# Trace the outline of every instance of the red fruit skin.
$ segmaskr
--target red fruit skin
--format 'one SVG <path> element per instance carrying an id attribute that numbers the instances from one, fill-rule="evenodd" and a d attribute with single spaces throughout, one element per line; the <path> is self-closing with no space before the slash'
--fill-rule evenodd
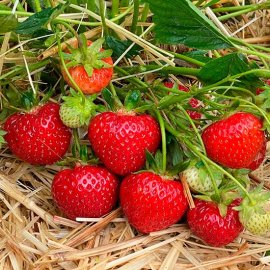
<path id="1" fill-rule="evenodd" d="M 265 90 L 261 88 L 257 88 L 256 91 L 256 95 L 259 95 Z M 264 82 L 268 85 L 270 85 L 270 80 L 269 79 Z"/>
<path id="2" fill-rule="evenodd" d="M 87 166 L 78 166 L 73 169 L 65 169 L 56 174 L 53 180 L 51 189 L 53 200 L 62 212 L 70 219 L 74 220 L 78 217 L 100 217 L 110 212 L 115 206 L 117 200 L 119 188 L 119 182 L 115 176 L 109 172 L 106 168 L 97 166 L 85 165 Z"/>
<path id="3" fill-rule="evenodd" d="M 148 233 L 165 229 L 179 221 L 187 210 L 188 204 L 181 182 L 164 179 L 160 176 L 151 172 L 144 172 L 136 174 L 132 174 L 126 177 L 121 184 L 120 189 L 120 203 L 124 213 L 130 224 L 134 226 L 139 231 L 143 233 Z"/>
<path id="4" fill-rule="evenodd" d="M 187 110 L 187 112 L 191 118 L 191 119 L 195 120 L 197 119 L 201 119 L 202 115 L 202 114 L 196 111 L 193 111 Z M 200 107 L 200 103 L 199 100 L 195 99 L 196 98 L 191 98 L 189 101 L 189 105 L 193 108 L 198 108 Z M 181 91 L 185 92 L 189 92 L 189 89 L 187 87 L 180 85 L 178 85 L 178 89 Z M 174 83 L 170 82 L 164 82 L 164 86 L 168 88 L 172 88 L 174 87 Z"/>
<path id="5" fill-rule="evenodd" d="M 260 120 L 252 114 L 243 112 L 238 112 L 223 120 L 218 121 L 212 124 L 205 129 L 202 134 L 202 137 L 208 157 L 214 161 L 226 167 L 233 168 L 247 168 L 252 161 L 254 160 L 264 143 L 265 139 L 265 135 L 262 130 L 262 124 Z"/>
<path id="6" fill-rule="evenodd" d="M 152 116 L 144 114 L 145 115 L 129 115 L 120 113 L 106 112 L 96 116 L 91 120 L 88 131 L 88 136 L 92 147 L 95 153 L 98 157 L 105 165 L 109 169 L 116 174 L 123 176 L 141 169 L 145 163 L 145 153 L 146 149 L 153 154 L 156 151 L 160 143 L 161 139 L 160 129 L 158 124 Z"/>
<path id="7" fill-rule="evenodd" d="M 189 209 L 187 213 L 187 221 L 190 228 L 194 235 L 198 236 L 200 238 L 206 243 L 211 246 L 217 247 L 221 247 L 226 245 L 230 243 L 239 236 L 239 235 L 243 230 L 243 226 L 239 220 L 239 215 L 238 211 L 232 209 L 239 204 L 241 200 L 235 200 L 232 204 L 228 206 L 226 216 L 222 217 L 219 212 L 217 204 L 213 202 L 209 202 L 197 199 L 194 200 L 195 208 Z"/>
<path id="8" fill-rule="evenodd" d="M 111 68 L 104 68 L 98 69 L 94 68 L 93 73 L 91 77 L 89 77 L 82 64 L 74 67 L 68 68 L 68 70 L 71 76 L 76 83 L 80 88 L 83 93 L 87 94 L 91 94 L 101 92 L 109 83 L 113 75 L 113 61 L 111 57 L 107 57 L 109 58 L 103 58 L 102 60 L 112 66 Z M 62 67 L 61 71 L 64 79 L 67 83 L 70 86 L 74 88 L 74 86 L 66 73 Z M 88 40 L 88 45 L 89 47 L 92 43 L 92 42 Z M 76 43 L 73 47 L 77 47 Z M 102 48 L 101 51 L 103 50 Z"/>
<path id="9" fill-rule="evenodd" d="M 10 116 L 6 121 L 3 128 L 7 133 L 4 138 L 13 154 L 19 158 L 33 165 L 43 165 L 52 164 L 61 159 L 67 151 L 71 140 L 71 130 L 63 124 L 60 118 L 59 113 L 60 105 L 50 102 L 42 106 L 36 108 L 28 113 L 16 113 Z"/>
<path id="10" fill-rule="evenodd" d="M 265 140 L 263 145 L 261 149 L 258 153 L 255 158 L 247 167 L 247 169 L 253 170 L 252 171 L 257 169 L 261 165 L 264 160 L 266 156 L 267 141 Z"/>

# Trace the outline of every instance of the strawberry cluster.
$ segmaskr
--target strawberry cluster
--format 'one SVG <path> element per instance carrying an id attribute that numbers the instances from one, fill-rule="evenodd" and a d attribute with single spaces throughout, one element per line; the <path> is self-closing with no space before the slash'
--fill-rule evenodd
<path id="1" fill-rule="evenodd" d="M 256 190 L 247 195 L 242 191 L 246 188 L 238 178 L 228 172 L 240 169 L 253 170 L 258 168 L 265 158 L 266 148 L 266 137 L 262 119 L 249 112 L 238 111 L 201 127 L 201 135 L 202 149 L 198 150 L 192 143 L 168 125 L 167 132 L 173 135 L 192 152 L 186 167 L 173 174 L 166 170 L 159 170 L 157 166 L 145 168 L 147 156 L 154 157 L 161 147 L 165 157 L 166 134 L 161 114 L 139 113 L 132 109 L 118 108 L 114 111 L 99 111 L 94 96 L 86 96 L 71 90 L 71 95 L 64 98 L 61 108 L 58 104 L 49 102 L 26 113 L 16 113 L 8 117 L 4 125 L 5 139 L 11 151 L 19 158 L 33 165 L 49 165 L 61 160 L 67 152 L 71 143 L 72 135 L 71 129 L 87 125 L 87 135 L 93 153 L 99 164 L 87 164 L 77 163 L 75 167 L 62 170 L 56 174 L 52 184 L 52 197 L 59 209 L 70 219 L 81 217 L 101 217 L 109 213 L 119 202 L 126 217 L 132 226 L 142 233 L 148 233 L 164 229 L 186 218 L 191 231 L 206 243 L 213 246 L 224 246 L 233 241 L 246 228 L 254 234 L 264 234 L 270 230 L 269 215 L 265 206 L 269 201 L 269 195 Z M 84 57 L 77 57 L 76 63 L 70 58 L 67 64 L 72 63 L 69 68 L 73 80 L 70 80 L 65 70 L 64 77 L 70 86 L 74 86 L 74 81 L 86 93 L 99 92 L 108 84 L 112 76 L 112 59 L 96 43 L 88 42 L 89 49 L 85 53 Z M 186 111 L 191 120 L 199 121 L 204 117 L 201 112 L 202 102 L 195 98 L 189 98 Z M 77 76 L 78 64 L 82 64 L 79 69 L 84 69 L 83 77 L 89 76 L 87 83 L 81 84 L 82 76 Z M 197 197 L 189 208 L 187 196 L 189 190 Z M 99 86 L 93 81 L 95 76 L 106 80 Z M 166 82 L 164 86 L 170 89 L 174 88 L 174 83 Z M 254 226 L 254 222 L 262 220 L 263 227 Z M 189 88 L 177 86 L 180 91 L 189 92 Z M 70 48 L 73 56 L 78 54 L 77 49 Z M 186 129 L 191 133 L 192 127 L 188 125 Z M 188 184 L 189 188 L 183 186 L 182 181 Z"/>

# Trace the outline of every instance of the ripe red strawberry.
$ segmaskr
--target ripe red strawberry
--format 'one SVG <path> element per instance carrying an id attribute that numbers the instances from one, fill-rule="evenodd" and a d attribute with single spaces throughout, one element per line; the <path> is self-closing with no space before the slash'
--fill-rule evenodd
<path id="1" fill-rule="evenodd" d="M 134 172 L 142 168 L 146 160 L 145 155 L 146 149 L 153 154 L 156 151 L 160 143 L 161 137 L 159 125 L 153 117 L 145 114 L 141 115 L 136 115 L 130 112 L 117 111 L 119 112 L 105 112 L 96 116 L 91 120 L 88 131 L 88 136 L 92 147 L 95 153 L 98 157 L 105 165 L 109 169 L 113 172 L 119 175 L 126 175 L 132 172 Z"/>
<path id="2" fill-rule="evenodd" d="M 187 214 L 187 218 L 188 224 L 192 232 L 200 238 L 209 245 L 217 247 L 225 246 L 237 238 L 242 231 L 243 227 L 239 220 L 239 215 L 238 211 L 234 210 L 233 207 L 239 205 L 240 200 L 236 200 L 228 206 L 226 215 L 224 217 L 220 214 L 218 206 L 216 203 L 195 199 L 194 202 L 195 204 L 195 208 L 189 210 Z"/>
<path id="3" fill-rule="evenodd" d="M 179 221 L 187 209 L 188 205 L 181 182 L 166 178 L 152 172 L 143 172 L 136 174 L 132 174 L 126 177 L 121 184 L 120 189 L 120 201 L 122 209 L 130 224 L 134 226 L 138 230 L 143 233 L 148 233 L 164 229 Z"/>
<path id="4" fill-rule="evenodd" d="M 86 43 L 82 45 L 86 48 L 76 48 L 79 45 L 75 44 L 73 46 L 74 48 L 69 48 L 69 51 L 67 52 L 66 59 L 70 61 L 66 65 L 71 76 L 75 82 L 80 88 L 83 93 L 88 94 L 98 93 L 109 84 L 113 74 L 113 61 L 110 56 L 112 52 L 109 50 L 104 51 L 101 47 L 103 40 L 104 39 L 100 39 L 94 42 L 87 40 L 89 41 L 83 40 Z M 62 74 L 65 81 L 72 87 L 74 86 L 63 68 L 61 68 Z"/>
<path id="5" fill-rule="evenodd" d="M 247 167 L 247 169 L 254 170 L 256 170 L 261 165 L 265 158 L 266 154 L 266 147 L 267 145 L 266 140 L 265 140 L 263 145 L 261 149 L 258 153 L 255 158 Z"/>
<path id="6" fill-rule="evenodd" d="M 256 91 L 256 95 L 259 95 L 265 90 L 261 88 L 257 88 Z M 265 81 L 266 84 L 270 86 L 270 80 L 269 79 Z"/>
<path id="7" fill-rule="evenodd" d="M 87 166 L 78 166 L 73 169 L 66 169 L 61 171 L 55 175 L 52 185 L 52 197 L 59 208 L 69 219 L 76 219 L 76 217 L 100 217 L 110 212 L 114 207 L 117 200 L 119 183 L 116 177 L 103 167 L 86 165 Z"/>
<path id="8" fill-rule="evenodd" d="M 247 168 L 257 155 L 264 143 L 265 139 L 264 131 L 262 131 L 262 124 L 260 120 L 251 113 L 238 112 L 225 119 L 216 122 L 207 127 L 202 133 L 202 137 L 207 154 L 212 160 L 224 166 L 231 168 Z"/>
<path id="9" fill-rule="evenodd" d="M 187 112 L 191 118 L 195 120 L 197 119 L 201 119 L 202 115 L 202 114 L 196 111 L 187 110 Z M 189 102 L 189 105 L 193 108 L 199 108 L 200 106 L 200 104 L 199 100 L 195 99 L 196 98 L 191 98 Z M 187 87 L 180 85 L 178 85 L 178 88 L 180 91 L 189 92 L 189 89 Z M 168 88 L 172 88 L 174 87 L 174 83 L 170 82 L 164 82 L 164 86 L 166 86 Z"/>
<path id="10" fill-rule="evenodd" d="M 59 113 L 60 105 L 50 102 L 42 106 L 37 107 L 28 113 L 16 113 L 10 116 L 6 121 L 4 125 L 4 129 L 7 133 L 5 139 L 12 153 L 21 159 L 35 165 L 41 165 L 52 164 L 62 158 L 67 151 L 70 144 L 71 136 L 70 129 L 65 126 L 60 119 Z"/>

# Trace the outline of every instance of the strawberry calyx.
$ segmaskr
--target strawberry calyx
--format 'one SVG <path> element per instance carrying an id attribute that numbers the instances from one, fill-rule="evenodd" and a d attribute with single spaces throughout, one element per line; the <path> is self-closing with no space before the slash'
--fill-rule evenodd
<path id="1" fill-rule="evenodd" d="M 76 66 L 83 65 L 83 66 L 89 77 L 93 77 L 92 76 L 94 69 L 111 68 L 112 66 L 102 60 L 111 56 L 112 54 L 112 50 L 103 50 L 102 45 L 104 42 L 104 38 L 100 38 L 93 42 L 88 41 L 84 35 L 80 35 L 78 39 L 79 44 L 77 49 L 67 44 L 70 53 L 64 53 L 64 57 L 68 62 L 66 65 L 67 68 L 71 68 Z"/>
<path id="2" fill-rule="evenodd" d="M 65 96 L 61 98 L 65 101 L 61 104 L 60 111 L 60 117 L 63 123 L 67 126 L 73 128 L 77 128 L 88 124 L 90 119 L 95 113 L 98 107 L 95 103 L 94 105 L 94 101 L 98 95 L 83 96 L 79 93 L 76 92 L 72 89 L 70 89 L 70 96 Z"/>

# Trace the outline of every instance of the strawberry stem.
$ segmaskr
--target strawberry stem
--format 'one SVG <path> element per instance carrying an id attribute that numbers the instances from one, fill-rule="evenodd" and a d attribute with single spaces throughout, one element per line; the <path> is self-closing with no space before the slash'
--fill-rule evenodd
<path id="1" fill-rule="evenodd" d="M 126 76 L 127 76 L 126 80 L 129 81 L 137 86 L 149 87 L 148 86 L 148 85 L 140 80 L 136 77 L 132 75 L 128 72 L 122 68 L 118 67 L 119 66 L 114 66 L 114 70 L 118 73 L 120 73 Z"/>
<path id="2" fill-rule="evenodd" d="M 64 69 L 72 84 L 75 88 L 81 95 L 82 97 L 82 101 L 86 100 L 85 99 L 85 97 L 79 86 L 77 84 L 73 79 L 69 72 L 64 59 L 62 51 L 61 44 L 59 36 L 59 29 L 57 28 L 56 32 L 56 36 L 58 47 L 60 60 L 63 67 L 63 69 Z"/>
<path id="3" fill-rule="evenodd" d="M 117 108 L 121 107 L 119 108 L 123 107 L 123 105 L 117 94 L 114 86 L 112 82 L 109 83 L 109 84 L 111 92 L 112 92 L 114 101 L 116 105 Z"/>
<path id="4" fill-rule="evenodd" d="M 205 160 L 202 160 L 204 165 L 205 165 L 206 168 L 210 177 L 214 190 L 216 196 L 215 197 L 217 198 L 218 202 L 220 202 L 221 196 L 220 197 L 220 192 L 217 185 L 216 181 L 212 172 L 208 164 Z"/>
<path id="5" fill-rule="evenodd" d="M 112 3 L 111 16 L 113 18 L 118 14 L 119 10 L 119 0 L 112 0 Z"/>
<path id="6" fill-rule="evenodd" d="M 100 12 L 101 19 L 102 25 L 105 35 L 107 35 L 108 37 L 109 33 L 106 23 L 105 10 L 105 1 L 103 0 L 99 0 Z"/>
<path id="7" fill-rule="evenodd" d="M 75 37 L 78 39 L 78 34 L 70 24 L 66 22 L 62 21 L 56 21 L 58 22 L 52 21 L 51 24 L 58 25 L 56 24 L 60 24 L 67 28 L 74 36 Z"/>
<path id="8" fill-rule="evenodd" d="M 198 130 L 195 125 L 193 121 L 187 112 L 181 105 L 177 105 L 177 108 L 181 110 L 189 121 L 199 141 L 202 148 L 204 154 L 206 155 L 206 151 L 204 145 L 204 144 Z"/>
<path id="9" fill-rule="evenodd" d="M 73 154 L 76 159 L 78 156 L 77 154 L 79 153 L 80 156 L 80 142 L 78 133 L 78 129 L 73 129 L 73 136 L 74 152 Z"/>
<path id="10" fill-rule="evenodd" d="M 166 169 L 167 160 L 166 159 L 167 155 L 166 140 L 166 131 L 165 127 L 164 120 L 161 115 L 159 111 L 157 110 L 155 110 L 155 112 L 157 116 L 159 123 L 161 132 L 162 144 L 162 173 L 165 173 Z"/>
<path id="11" fill-rule="evenodd" d="M 256 203 L 249 194 L 249 193 L 243 185 L 235 178 L 229 173 L 227 171 L 211 160 L 202 153 L 191 143 L 186 139 L 180 135 L 178 131 L 177 131 L 172 127 L 169 124 L 165 123 L 165 126 L 168 131 L 181 141 L 184 141 L 185 145 L 195 154 L 199 157 L 200 157 L 203 162 L 207 162 L 212 165 L 219 170 L 225 175 L 233 181 L 243 192 L 250 201 L 251 204 Z"/>
<path id="12" fill-rule="evenodd" d="M 186 140 L 185 139 L 185 144 L 197 155 L 204 161 L 209 163 L 215 167 L 219 170 L 225 175 L 229 178 L 243 191 L 246 196 L 250 201 L 252 205 L 254 202 L 252 198 L 249 194 L 249 193 L 243 185 L 234 177 L 224 169 L 220 166 L 204 155 L 194 147 L 191 143 Z"/>
<path id="13" fill-rule="evenodd" d="M 136 34 L 138 20 L 139 14 L 139 5 L 140 7 L 139 3 L 140 5 L 139 1 L 140 2 L 139 0 L 134 0 L 133 3 L 134 8 L 133 9 L 133 15 L 131 27 L 130 31 Z"/>
<path id="14" fill-rule="evenodd" d="M 213 95 L 226 98 L 228 99 L 237 100 L 250 105 L 252 107 L 259 111 L 262 116 L 263 116 L 269 126 L 270 124 L 270 120 L 268 116 L 266 114 L 264 110 L 258 107 L 258 106 L 251 102 L 247 100 L 239 98 L 240 97 L 231 97 L 233 96 L 228 97 L 228 96 L 215 93 L 213 93 Z"/>
<path id="15" fill-rule="evenodd" d="M 167 51 L 170 52 L 175 58 L 183 60 L 186 62 L 197 65 L 197 66 L 201 67 L 205 65 L 206 64 L 200 61 L 187 56 L 182 54 L 176 53 L 171 51 Z"/>

